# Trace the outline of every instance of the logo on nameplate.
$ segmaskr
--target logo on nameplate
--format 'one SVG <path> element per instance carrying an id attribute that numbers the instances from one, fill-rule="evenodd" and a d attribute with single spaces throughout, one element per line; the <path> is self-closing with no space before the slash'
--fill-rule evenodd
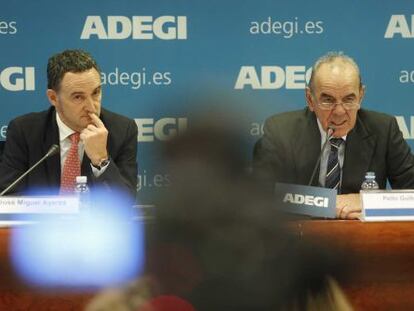
<path id="1" fill-rule="evenodd" d="M 336 191 L 332 189 L 318 187 L 281 183 L 276 183 L 275 188 L 276 207 L 281 209 L 289 213 L 304 215 L 315 217 L 330 218 L 336 218 Z"/>

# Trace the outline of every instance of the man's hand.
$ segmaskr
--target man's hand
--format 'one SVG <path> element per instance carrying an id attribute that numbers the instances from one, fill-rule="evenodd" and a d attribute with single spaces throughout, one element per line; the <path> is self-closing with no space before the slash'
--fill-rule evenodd
<path id="1" fill-rule="evenodd" d="M 360 195 L 361 194 L 358 193 L 354 194 L 337 195 L 336 206 L 336 217 L 342 219 L 358 219 L 361 215 L 362 206 L 361 205 Z"/>
<path id="2" fill-rule="evenodd" d="M 91 161 L 92 165 L 98 165 L 102 159 L 108 158 L 107 147 L 107 143 L 108 131 L 105 127 L 103 123 L 96 114 L 90 113 L 89 115 L 92 121 L 92 124 L 89 124 L 80 134 L 80 138 L 84 145 L 85 152 Z"/>

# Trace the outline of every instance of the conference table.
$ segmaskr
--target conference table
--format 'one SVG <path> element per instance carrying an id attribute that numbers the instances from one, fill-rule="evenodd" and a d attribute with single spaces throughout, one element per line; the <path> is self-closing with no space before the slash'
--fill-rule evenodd
<path id="1" fill-rule="evenodd" d="M 325 247 L 332 247 L 339 250 L 346 255 L 350 265 L 348 270 L 349 278 L 345 284 L 341 284 L 356 310 L 372 310 L 381 311 L 414 310 L 414 222 L 365 222 L 346 220 L 307 220 L 305 221 L 296 221 L 289 224 L 290 228 L 299 239 L 306 239 Z"/>
<path id="2" fill-rule="evenodd" d="M 350 260 L 351 266 L 349 281 L 342 285 L 351 302 L 356 310 L 374 310 L 378 311 L 387 310 L 414 310 L 414 222 L 383 222 L 365 223 L 358 221 L 334 220 L 296 220 L 288 223 L 289 228 L 297 239 L 309 239 L 318 244 L 325 246 L 335 245 L 336 249 L 340 249 L 351 256 Z M 85 293 L 52 291 L 42 292 L 26 285 L 14 274 L 9 255 L 9 240 L 12 228 L 0 228 L 0 310 L 61 310 L 82 310 L 95 292 L 91 291 Z"/>
<path id="3" fill-rule="evenodd" d="M 55 290 L 40 290 L 25 284 L 15 272 L 10 257 L 9 247 L 10 245 L 10 237 L 12 233 L 12 228 L 8 227 L 0 227 L 0 311 L 23 311 L 27 310 L 34 311 L 53 311 L 57 310 L 62 311 L 72 311 L 83 310 L 89 300 L 95 293 L 95 291 L 83 292 Z"/>

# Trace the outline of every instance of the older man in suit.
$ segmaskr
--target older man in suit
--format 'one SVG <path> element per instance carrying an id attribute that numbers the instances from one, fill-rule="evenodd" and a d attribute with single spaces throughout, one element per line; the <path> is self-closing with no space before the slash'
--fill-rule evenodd
<path id="1" fill-rule="evenodd" d="M 17 118 L 10 122 L 0 170 L 0 189 L 4 189 L 14 180 L 40 159 L 45 154 L 52 144 L 60 145 L 60 156 L 50 157 L 25 178 L 12 192 L 25 193 L 33 192 L 53 194 L 73 192 L 76 175 L 86 175 L 91 186 L 99 185 L 108 189 L 116 189 L 126 192 L 135 198 L 137 178 L 136 148 L 137 138 L 137 127 L 133 120 L 101 108 L 101 92 L 100 70 L 94 59 L 87 52 L 80 50 L 66 50 L 51 57 L 48 62 L 47 71 L 48 84 L 47 95 L 52 107 L 45 111 L 28 114 Z"/>
<path id="2" fill-rule="evenodd" d="M 311 184 L 337 189 L 339 194 L 337 205 L 337 217 L 342 218 L 356 218 L 360 215 L 361 209 L 356 193 L 358 193 L 367 171 L 374 171 L 380 188 L 385 188 L 387 179 L 393 188 L 414 188 L 414 163 L 410 148 L 404 140 L 394 117 L 360 108 L 366 87 L 362 84 L 358 66 L 351 58 L 341 53 L 328 53 L 315 63 L 306 93 L 307 108 L 299 111 L 288 112 L 273 116 L 266 120 L 264 127 L 264 136 L 256 143 L 254 155 L 254 170 L 260 176 L 271 181 L 301 184 L 308 184 L 314 167 L 327 135 L 331 134 L 330 146 L 323 151 L 318 173 Z"/>

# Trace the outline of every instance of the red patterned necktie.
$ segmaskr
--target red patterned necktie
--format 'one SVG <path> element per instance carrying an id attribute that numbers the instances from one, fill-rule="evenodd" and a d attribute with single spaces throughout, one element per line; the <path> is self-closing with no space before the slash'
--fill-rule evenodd
<path id="1" fill-rule="evenodd" d="M 78 145 L 80 138 L 80 134 L 76 132 L 69 136 L 71 142 L 71 146 L 68 152 L 63 168 L 61 179 L 60 193 L 66 194 L 71 193 L 74 191 L 76 177 L 81 175 L 81 168 L 79 156 L 78 151 Z"/>

